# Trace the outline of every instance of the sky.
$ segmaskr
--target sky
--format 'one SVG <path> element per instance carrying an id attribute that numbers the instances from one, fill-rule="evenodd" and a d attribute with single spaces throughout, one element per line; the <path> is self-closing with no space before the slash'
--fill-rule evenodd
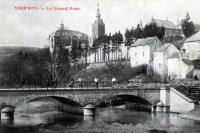
<path id="1" fill-rule="evenodd" d="M 47 39 L 49 34 L 53 32 L 58 28 L 62 21 L 68 29 L 73 30 L 77 30 L 87 34 L 91 37 L 92 31 L 92 23 L 96 20 L 96 16 L 97 2 L 99 5 L 101 16 L 105 24 L 106 34 L 113 33 L 119 31 L 124 32 L 126 28 L 136 27 L 136 25 L 142 21 L 144 26 L 151 18 L 166 19 L 170 20 L 176 23 L 178 19 L 180 20 L 184 18 L 187 12 L 189 12 L 191 19 L 194 23 L 200 23 L 200 10 L 199 6 L 200 4 L 200 0 L 0 0 L 0 46 L 10 46 L 14 45 L 25 46 L 29 46 L 42 47 L 47 44 Z M 16 7 L 20 7 L 23 6 L 29 6 L 36 7 L 40 10 L 17 10 Z M 46 10 L 47 6 L 48 8 L 61 7 L 76 8 L 76 10 Z"/>

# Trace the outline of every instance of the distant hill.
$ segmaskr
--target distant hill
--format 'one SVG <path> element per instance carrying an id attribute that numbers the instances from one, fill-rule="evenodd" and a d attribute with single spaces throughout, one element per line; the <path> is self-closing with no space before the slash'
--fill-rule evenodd
<path id="1" fill-rule="evenodd" d="M 0 63 L 7 57 L 14 55 L 20 52 L 20 51 L 23 52 L 28 52 L 40 50 L 42 48 L 32 47 L 18 46 L 0 46 Z"/>

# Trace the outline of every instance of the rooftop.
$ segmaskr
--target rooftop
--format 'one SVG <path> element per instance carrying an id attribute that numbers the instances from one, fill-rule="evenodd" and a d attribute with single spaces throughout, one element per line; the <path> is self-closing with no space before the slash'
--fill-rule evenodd
<path id="1" fill-rule="evenodd" d="M 162 27 L 163 25 L 164 28 L 173 29 L 179 29 L 178 26 L 175 25 L 172 21 L 166 20 L 156 19 L 152 18 L 147 24 L 148 25 L 154 22 L 155 24 L 156 22 L 157 26 Z"/>
<path id="2" fill-rule="evenodd" d="M 193 65 L 192 61 L 191 61 L 187 59 L 182 59 L 182 60 L 185 64 L 192 65 Z"/>
<path id="3" fill-rule="evenodd" d="M 171 45 L 174 45 L 171 43 L 166 43 L 164 44 L 155 51 L 158 52 L 163 52 L 168 49 Z"/>
<path id="4" fill-rule="evenodd" d="M 179 55 L 179 53 L 174 53 L 167 58 L 171 58 L 170 59 L 180 58 Z"/>
<path id="5" fill-rule="evenodd" d="M 200 31 L 198 32 L 185 40 L 185 43 L 190 42 L 200 41 Z"/>
<path id="6" fill-rule="evenodd" d="M 142 46 L 154 44 L 152 43 L 157 39 L 159 38 L 155 37 L 149 37 L 147 38 L 137 39 L 131 46 L 131 47 Z"/>

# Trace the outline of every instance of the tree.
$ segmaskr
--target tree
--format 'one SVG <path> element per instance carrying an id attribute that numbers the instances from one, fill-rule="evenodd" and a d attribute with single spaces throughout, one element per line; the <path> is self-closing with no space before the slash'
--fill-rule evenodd
<path id="1" fill-rule="evenodd" d="M 72 60 L 76 60 L 78 56 L 77 53 L 77 48 L 78 50 L 77 44 L 73 44 L 72 47 L 71 54 L 71 58 Z"/>
<path id="2" fill-rule="evenodd" d="M 131 44 L 132 39 L 131 38 L 131 31 L 128 29 L 126 29 L 125 32 L 125 42 L 126 46 L 130 46 Z"/>
<path id="3" fill-rule="evenodd" d="M 2 64 L 1 62 L 2 70 L 3 70 L 1 74 L 3 78 L 0 80 L 0 84 L 1 86 L 16 87 L 20 87 L 24 85 L 32 85 L 45 86 L 46 80 L 50 77 L 51 73 L 50 67 L 51 61 L 51 57 L 49 48 L 44 48 L 37 51 L 20 52 L 9 57 L 5 58 L 4 62 Z"/>
<path id="4" fill-rule="evenodd" d="M 142 28 L 140 24 L 138 24 L 136 29 L 133 30 L 133 34 L 132 32 L 134 38 L 139 39 L 137 38 L 142 38 L 143 37 L 142 32 Z"/>
<path id="5" fill-rule="evenodd" d="M 123 36 L 120 31 L 117 33 L 116 34 L 116 42 L 118 46 L 123 42 Z"/>
<path id="6" fill-rule="evenodd" d="M 139 38 L 143 38 L 144 36 L 143 35 L 143 31 L 142 24 L 138 24 L 136 29 L 135 30 L 133 26 L 131 29 L 126 29 L 125 34 L 125 44 L 128 46 L 130 46 L 133 41 Z"/>
<path id="7" fill-rule="evenodd" d="M 193 22 L 191 20 L 190 22 L 190 17 L 189 13 L 187 13 L 185 18 L 186 19 L 182 20 L 181 26 L 183 33 L 185 36 L 187 38 L 194 34 L 195 31 Z"/>
<path id="8" fill-rule="evenodd" d="M 55 74 L 56 77 L 55 77 L 58 81 L 62 82 L 68 80 L 69 76 L 70 68 L 69 53 L 67 49 L 66 49 L 61 46 L 62 47 L 60 47 L 56 49 L 55 62 L 55 72 L 56 76 Z"/>
<path id="9" fill-rule="evenodd" d="M 160 27 L 155 24 L 157 23 L 152 23 L 150 24 L 145 26 L 143 30 L 143 34 L 142 32 L 144 38 L 145 37 L 152 37 L 156 36 L 160 39 L 164 39 L 163 38 L 165 34 L 165 30 L 164 27 Z"/>

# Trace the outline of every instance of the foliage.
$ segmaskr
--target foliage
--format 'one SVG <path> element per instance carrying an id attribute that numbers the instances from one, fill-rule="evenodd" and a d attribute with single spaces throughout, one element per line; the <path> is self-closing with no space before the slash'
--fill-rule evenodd
<path id="1" fill-rule="evenodd" d="M 80 72 L 76 75 L 74 76 L 75 78 L 82 77 L 82 78 L 87 77 L 88 80 L 92 80 L 96 77 L 100 79 L 100 81 L 104 81 L 105 80 L 107 81 L 111 80 L 114 76 L 116 78 L 118 82 L 125 82 L 134 77 L 135 75 L 143 73 L 144 74 L 146 74 L 146 66 L 140 66 L 132 68 L 131 67 L 129 63 L 107 63 L 104 67 L 92 69 L 90 70 L 84 70 Z"/>
<path id="2" fill-rule="evenodd" d="M 183 20 L 182 21 L 181 25 L 183 33 L 185 36 L 187 38 L 194 34 L 195 30 L 194 25 L 192 21 L 190 21 L 190 18 L 189 13 L 187 13 L 185 19 Z"/>
<path id="3" fill-rule="evenodd" d="M 130 46 L 133 41 L 140 38 L 152 37 L 156 36 L 160 39 L 164 39 L 163 38 L 165 34 L 165 30 L 164 27 L 160 27 L 155 24 L 157 23 L 152 23 L 148 25 L 146 25 L 143 29 L 142 25 L 138 24 L 136 28 L 126 29 L 125 34 L 125 39 L 126 37 L 125 41 L 126 45 Z"/>
<path id="4" fill-rule="evenodd" d="M 29 85 L 36 85 L 43 86 L 46 84 L 46 80 L 51 77 L 50 67 L 51 61 L 50 53 L 49 48 L 44 48 L 42 49 L 37 51 L 31 52 L 20 52 L 5 59 L 3 63 L 2 64 L 2 70 L 0 84 L 2 86 L 14 87 L 18 86 Z"/>
<path id="5" fill-rule="evenodd" d="M 77 49 L 78 49 L 77 45 L 72 45 L 71 55 L 71 59 L 74 60 L 76 60 L 78 58 Z"/>
<path id="6" fill-rule="evenodd" d="M 126 29 L 125 32 L 125 44 L 128 46 L 130 46 L 133 40 L 132 36 L 133 34 L 132 33 L 133 29 L 128 30 L 130 29 Z"/>
<path id="7" fill-rule="evenodd" d="M 109 57 L 109 53 L 112 51 L 116 50 L 123 41 L 123 36 L 120 31 L 118 32 L 117 32 L 112 35 L 111 36 L 111 32 L 108 36 L 107 34 L 103 36 L 101 36 L 95 40 L 94 39 L 93 46 L 93 50 L 95 51 L 99 46 L 103 46 L 103 58 L 105 61 L 105 54 L 108 54 L 108 59 Z M 109 45 L 112 44 L 112 47 Z"/>
<path id="8" fill-rule="evenodd" d="M 115 46 L 119 46 L 123 41 L 123 37 L 121 33 L 119 32 L 121 31 L 117 32 L 116 33 L 112 35 L 111 40 L 113 45 Z"/>
<path id="9" fill-rule="evenodd" d="M 110 44 L 111 41 L 113 45 L 116 46 L 120 45 L 123 41 L 123 36 L 120 31 L 118 32 L 117 32 L 112 35 L 111 36 L 111 32 L 108 36 L 107 34 L 103 36 L 101 36 L 95 40 L 94 39 L 93 46 L 93 47 L 97 47 L 103 44 Z"/>
<path id="10" fill-rule="evenodd" d="M 68 50 L 62 47 L 60 47 L 56 49 L 55 58 L 54 65 L 55 63 L 55 72 L 56 76 L 55 78 L 59 81 L 65 81 L 69 79 L 70 77 L 69 78 L 70 67 L 69 54 Z"/>
<path id="11" fill-rule="evenodd" d="M 159 27 L 155 24 L 157 23 L 152 23 L 150 24 L 145 26 L 143 30 L 143 36 L 144 38 L 148 37 L 152 37 L 156 36 L 160 39 L 164 39 L 163 38 L 165 34 L 165 30 L 164 27 Z"/>
<path id="12" fill-rule="evenodd" d="M 138 24 L 136 29 L 135 30 L 133 26 L 132 29 L 126 29 L 125 34 L 126 41 L 125 39 L 125 41 L 126 45 L 130 46 L 133 41 L 139 38 L 143 38 L 142 26 Z"/>
<path id="13" fill-rule="evenodd" d="M 72 44 L 71 50 L 69 56 L 71 59 L 75 61 L 76 60 L 82 56 L 86 57 L 84 56 L 88 55 L 86 54 L 88 49 L 88 42 L 82 42 L 80 39 L 79 42 L 75 42 L 75 40 Z"/>
<path id="14" fill-rule="evenodd" d="M 171 36 L 163 38 L 162 42 L 163 44 L 166 43 L 174 43 L 172 44 L 179 42 L 177 41 L 182 41 L 183 39 L 183 37 L 181 36 L 175 35 L 177 36 Z"/>

